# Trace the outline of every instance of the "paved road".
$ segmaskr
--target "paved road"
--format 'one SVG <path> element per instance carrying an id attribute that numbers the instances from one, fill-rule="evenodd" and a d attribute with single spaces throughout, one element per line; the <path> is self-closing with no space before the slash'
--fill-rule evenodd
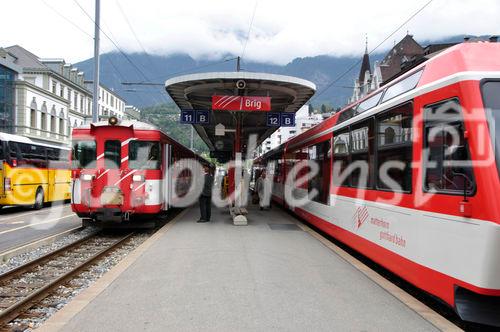
<path id="1" fill-rule="evenodd" d="M 60 204 L 50 207 L 46 207 L 40 210 L 33 210 L 15 207 L 5 207 L 0 210 L 0 253 L 33 241 L 39 239 L 76 227 L 81 225 L 81 221 L 71 210 L 70 204 Z"/>

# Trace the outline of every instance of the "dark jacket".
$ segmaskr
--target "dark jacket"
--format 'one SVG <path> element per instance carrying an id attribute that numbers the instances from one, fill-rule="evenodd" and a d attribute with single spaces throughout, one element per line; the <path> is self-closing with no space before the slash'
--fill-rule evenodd
<path id="1" fill-rule="evenodd" d="M 209 174 L 205 174 L 204 179 L 204 183 L 203 188 L 201 194 L 202 196 L 211 197 L 212 195 L 212 188 L 214 180 L 214 178 L 211 174 L 207 173 Z"/>

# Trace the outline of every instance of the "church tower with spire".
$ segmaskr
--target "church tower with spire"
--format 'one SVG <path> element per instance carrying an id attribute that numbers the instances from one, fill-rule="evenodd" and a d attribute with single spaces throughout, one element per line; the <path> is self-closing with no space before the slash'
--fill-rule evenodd
<path id="1" fill-rule="evenodd" d="M 368 37 L 366 37 L 365 44 L 365 51 L 362 59 L 361 66 L 358 78 L 354 82 L 354 88 L 352 97 L 349 99 L 349 103 L 357 101 L 376 89 L 378 89 L 380 80 L 374 74 L 371 69 L 371 66 L 368 49 Z"/>

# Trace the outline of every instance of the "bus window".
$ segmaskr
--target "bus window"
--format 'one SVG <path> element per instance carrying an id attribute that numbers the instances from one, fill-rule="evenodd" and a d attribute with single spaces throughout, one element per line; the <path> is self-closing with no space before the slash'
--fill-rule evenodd
<path id="1" fill-rule="evenodd" d="M 104 154 L 105 168 L 108 169 L 113 169 L 120 168 L 121 162 L 121 142 L 117 140 L 109 140 L 105 142 L 104 147 Z"/>
<path id="2" fill-rule="evenodd" d="M 47 168 L 46 151 L 45 147 L 32 144 L 18 143 L 18 145 L 21 151 L 23 163 L 19 163 L 19 165 L 23 164 L 28 165 L 39 168 Z"/>
<path id="3" fill-rule="evenodd" d="M 96 141 L 74 141 L 72 148 L 72 168 L 91 168 L 89 167 L 95 168 L 96 156 Z"/>
<path id="4" fill-rule="evenodd" d="M 69 152 L 68 150 L 55 148 L 51 147 L 46 147 L 47 153 L 47 158 L 48 160 L 49 168 L 60 169 L 68 169 Z"/>
<path id="5" fill-rule="evenodd" d="M 134 140 L 129 145 L 129 167 L 132 169 L 160 169 L 160 149 L 159 142 L 149 141 L 142 141 Z"/>
<path id="6" fill-rule="evenodd" d="M 0 160 L 5 160 L 4 149 L 4 142 L 2 141 L 0 141 Z"/>

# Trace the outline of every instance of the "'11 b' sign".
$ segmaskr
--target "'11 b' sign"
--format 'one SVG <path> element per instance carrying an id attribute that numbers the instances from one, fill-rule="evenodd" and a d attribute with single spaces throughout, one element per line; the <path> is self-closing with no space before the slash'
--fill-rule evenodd
<path id="1" fill-rule="evenodd" d="M 180 121 L 181 124 L 194 124 L 205 125 L 209 124 L 209 111 L 207 110 L 181 110 Z"/>
<path id="2" fill-rule="evenodd" d="M 295 113 L 279 113 L 273 112 L 267 114 L 267 126 L 272 127 L 294 127 L 295 125 Z"/>

